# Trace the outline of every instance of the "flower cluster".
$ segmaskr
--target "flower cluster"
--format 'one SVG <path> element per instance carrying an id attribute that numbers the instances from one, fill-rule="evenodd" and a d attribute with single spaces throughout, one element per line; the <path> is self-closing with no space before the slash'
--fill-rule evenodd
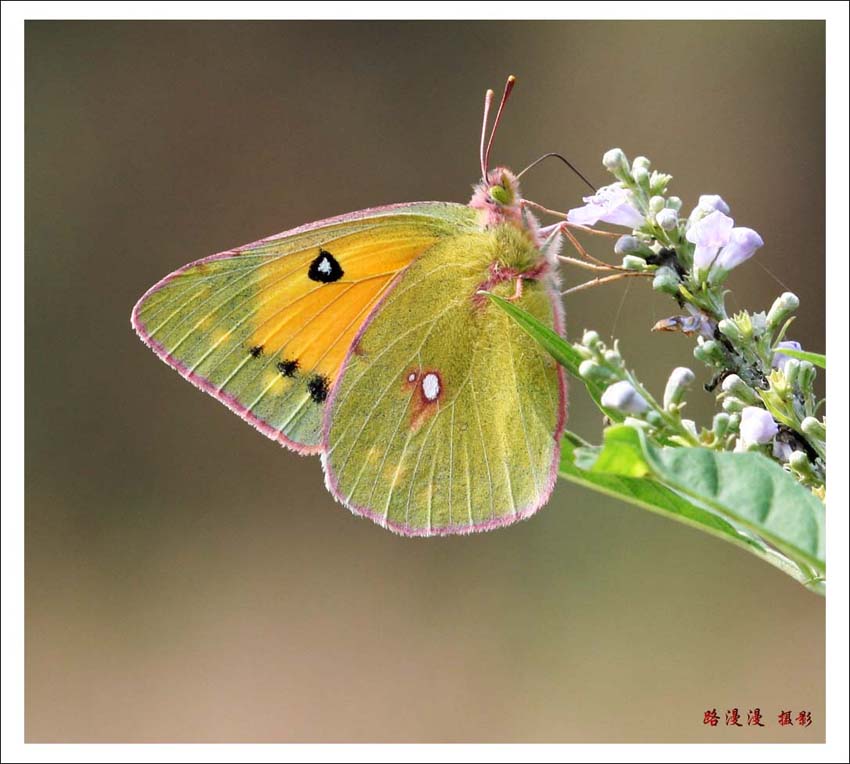
<path id="1" fill-rule="evenodd" d="M 703 195 L 687 216 L 681 216 L 682 200 L 666 193 L 671 176 L 652 170 L 650 160 L 640 156 L 630 163 L 620 148 L 606 152 L 602 162 L 617 180 L 584 199 L 585 205 L 568 211 L 567 223 L 585 227 L 606 223 L 631 229 L 617 240 L 614 250 L 622 259 L 620 270 L 644 272 L 651 276 L 654 290 L 673 296 L 684 313 L 657 322 L 655 330 L 680 331 L 695 337 L 694 357 L 712 369 L 712 378 L 705 388 L 716 393 L 721 408 L 708 428 L 699 429 L 693 421 L 681 417 L 684 397 L 696 377 L 690 369 L 679 367 L 671 374 L 659 404 L 626 368 L 616 346 L 609 350 L 594 332 L 588 332 L 575 347 L 586 360 L 579 371 L 584 378 L 606 385 L 599 402 L 605 409 L 644 429 L 661 445 L 700 446 L 729 451 L 758 451 L 784 465 L 798 480 L 823 496 L 825 481 L 825 420 L 816 416 L 822 402 L 816 399 L 814 385 L 817 369 L 811 362 L 795 357 L 802 349 L 799 343 L 784 338 L 800 302 L 791 292 L 782 293 L 767 312 L 727 314 L 723 284 L 732 270 L 749 260 L 764 244 L 762 237 L 751 228 L 735 226 L 728 203 L 716 194 Z"/>

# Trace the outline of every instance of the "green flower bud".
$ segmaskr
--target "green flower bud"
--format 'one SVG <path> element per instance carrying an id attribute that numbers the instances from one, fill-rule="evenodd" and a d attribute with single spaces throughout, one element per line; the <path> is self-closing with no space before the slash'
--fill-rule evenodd
<path id="1" fill-rule="evenodd" d="M 797 379 L 799 388 L 805 393 L 811 392 L 817 373 L 816 367 L 808 361 L 799 361 L 799 371 Z"/>
<path id="2" fill-rule="evenodd" d="M 722 439 L 730 429 L 730 422 L 731 416 L 727 413 L 717 413 L 714 417 L 712 423 L 712 430 L 718 440 Z"/>
<path id="3" fill-rule="evenodd" d="M 785 363 L 783 371 L 788 388 L 792 388 L 797 384 L 797 380 L 800 370 L 800 364 L 801 362 L 796 359 L 791 358 Z"/>
<path id="4" fill-rule="evenodd" d="M 632 255 L 626 255 L 622 261 L 622 268 L 632 271 L 644 271 L 646 268 L 646 261 L 640 257 Z"/>
<path id="5" fill-rule="evenodd" d="M 662 266 L 657 270 L 652 283 L 653 290 L 673 295 L 679 292 L 680 281 L 678 276 L 674 270 L 666 266 Z"/>
<path id="6" fill-rule="evenodd" d="M 581 343 L 583 346 L 593 349 L 600 343 L 600 339 L 599 335 L 595 330 L 589 330 L 584 332 Z"/>
<path id="7" fill-rule="evenodd" d="M 633 235 L 624 235 L 619 238 L 615 244 L 614 249 L 615 254 L 622 256 L 640 251 L 642 248 L 641 242 Z"/>
<path id="8" fill-rule="evenodd" d="M 664 197 L 656 195 L 650 198 L 648 205 L 649 209 L 651 213 L 655 214 L 664 209 L 665 205 L 665 201 Z"/>
<path id="9" fill-rule="evenodd" d="M 665 409 L 669 410 L 681 403 L 685 393 L 695 379 L 694 373 L 686 367 L 677 367 L 671 373 L 666 384 L 663 399 L 663 404 Z"/>
<path id="10" fill-rule="evenodd" d="M 676 196 L 672 196 L 667 199 L 666 206 L 667 208 L 672 209 L 677 212 L 681 209 L 682 205 L 682 199 Z"/>
<path id="11" fill-rule="evenodd" d="M 635 183 L 648 193 L 649 191 L 649 173 L 645 169 L 638 167 L 637 169 L 633 169 L 633 176 Z"/>
<path id="12" fill-rule="evenodd" d="M 612 376 L 611 372 L 593 360 L 583 360 L 579 367 L 579 374 L 582 378 L 590 381 L 603 382 L 610 380 Z"/>
<path id="13" fill-rule="evenodd" d="M 736 322 L 730 319 L 723 319 L 718 324 L 718 330 L 736 346 L 740 344 L 742 340 L 742 335 Z"/>
<path id="14" fill-rule="evenodd" d="M 714 340 L 703 341 L 703 337 L 698 337 L 698 344 L 693 350 L 694 357 L 706 364 L 712 366 L 723 367 L 726 362 L 726 354 L 724 349 L 720 343 Z"/>
<path id="15" fill-rule="evenodd" d="M 801 426 L 803 433 L 812 438 L 822 441 L 826 441 L 826 436 L 825 423 L 820 421 L 814 417 L 810 416 L 803 419 Z"/>
<path id="16" fill-rule="evenodd" d="M 609 172 L 622 181 L 631 181 L 631 175 L 628 160 L 624 152 L 617 147 L 606 152 L 603 157 L 603 164 Z"/>
<path id="17" fill-rule="evenodd" d="M 797 296 L 790 292 L 785 292 L 776 299 L 767 314 L 766 325 L 770 331 L 775 331 L 781 328 L 790 317 L 795 313 L 799 306 L 799 300 Z"/>
<path id="18" fill-rule="evenodd" d="M 805 452 L 799 450 L 795 450 L 789 455 L 788 464 L 791 470 L 804 478 L 811 479 L 816 477 L 814 470 Z"/>
<path id="19" fill-rule="evenodd" d="M 753 389 L 748 385 L 736 374 L 732 374 L 723 379 L 722 388 L 723 393 L 730 396 L 734 396 L 750 404 L 760 404 L 760 399 Z"/>
<path id="20" fill-rule="evenodd" d="M 634 174 L 640 170 L 648 172 L 651 167 L 651 162 L 647 157 L 643 156 L 637 156 L 634 160 L 632 164 L 632 173 Z"/>
<path id="21" fill-rule="evenodd" d="M 733 396 L 727 396 L 723 399 L 722 406 L 723 410 L 728 413 L 735 413 L 740 412 L 747 407 L 747 403 L 744 401 Z"/>
<path id="22" fill-rule="evenodd" d="M 671 175 L 654 171 L 650 175 L 650 191 L 654 194 L 662 194 L 665 192 L 670 180 L 673 179 Z"/>
<path id="23" fill-rule="evenodd" d="M 615 350 L 611 349 L 604 352 L 604 358 L 606 362 L 613 366 L 618 367 L 622 366 L 623 361 L 621 356 L 619 352 Z"/>

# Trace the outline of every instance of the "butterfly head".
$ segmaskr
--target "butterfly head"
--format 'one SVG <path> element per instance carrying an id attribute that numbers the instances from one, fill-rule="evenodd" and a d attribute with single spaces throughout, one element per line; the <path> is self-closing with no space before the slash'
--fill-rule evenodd
<path id="1" fill-rule="evenodd" d="M 522 197 L 518 179 L 514 173 L 506 168 L 499 167 L 487 172 L 486 176 L 475 186 L 469 206 L 480 211 L 482 219 L 482 226 L 488 227 L 502 223 L 511 223 L 523 226 Z"/>

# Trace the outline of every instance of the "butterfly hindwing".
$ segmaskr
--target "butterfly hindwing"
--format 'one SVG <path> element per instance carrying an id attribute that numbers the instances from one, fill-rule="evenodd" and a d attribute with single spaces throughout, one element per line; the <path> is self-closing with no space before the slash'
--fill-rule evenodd
<path id="1" fill-rule="evenodd" d="M 344 358 L 358 330 L 395 279 L 415 259 L 439 241 L 473 225 L 473 214 L 460 204 L 418 203 L 365 211 L 313 224 L 191 263 L 162 280 L 143 296 L 133 311 L 133 326 L 145 342 L 167 363 L 272 438 L 305 453 L 320 449 L 322 417 Z"/>
<path id="2" fill-rule="evenodd" d="M 325 465 L 328 488 L 353 511 L 408 536 L 461 533 L 504 525 L 530 515 L 547 500 L 553 484 L 565 406 L 563 376 L 556 364 L 505 314 L 476 292 L 492 278 L 494 261 L 506 247 L 504 236 L 512 247 L 523 234 L 505 229 L 458 234 L 437 243 L 412 264 L 363 328 L 346 361 L 327 412 Z M 559 307 L 553 298 L 553 283 L 547 278 L 526 281 L 518 305 L 548 325 L 560 328 Z M 502 282 L 491 289 L 506 296 L 514 292 L 513 282 Z"/>

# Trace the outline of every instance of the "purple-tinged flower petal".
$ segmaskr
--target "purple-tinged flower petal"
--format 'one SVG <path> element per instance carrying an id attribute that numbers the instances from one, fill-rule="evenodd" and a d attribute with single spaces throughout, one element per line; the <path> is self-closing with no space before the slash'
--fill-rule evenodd
<path id="1" fill-rule="evenodd" d="M 768 411 L 758 407 L 748 406 L 743 409 L 741 413 L 740 434 L 745 444 L 765 444 L 771 441 L 779 431 L 776 423 Z"/>
<path id="2" fill-rule="evenodd" d="M 750 258 L 764 243 L 760 235 L 752 229 L 744 227 L 739 227 L 731 230 L 729 243 L 724 247 L 717 257 L 715 267 L 723 271 L 730 271 Z"/>
<path id="3" fill-rule="evenodd" d="M 635 207 L 628 191 L 618 182 L 601 188 L 592 196 L 584 197 L 585 206 L 569 210 L 567 217 L 568 222 L 583 225 L 591 226 L 601 221 L 633 229 L 641 226 L 644 222 L 644 217 Z"/>
<path id="4" fill-rule="evenodd" d="M 772 367 L 781 371 L 784 371 L 786 365 L 790 358 L 791 357 L 777 351 L 774 354 L 772 361 Z M 802 350 L 802 347 L 800 343 L 796 341 L 782 341 L 777 346 L 777 348 L 788 348 L 794 350 Z"/>
<path id="5" fill-rule="evenodd" d="M 623 380 L 610 385 L 604 392 L 601 398 L 601 402 L 604 407 L 613 409 L 628 414 L 639 414 L 644 412 L 648 409 L 648 404 L 645 400 L 628 381 Z"/>
<path id="6" fill-rule="evenodd" d="M 711 267 L 720 249 L 729 243 L 734 224 L 733 220 L 717 209 L 689 226 L 686 236 L 687 240 L 695 244 L 694 265 L 696 269 L 704 271 Z"/>
<path id="7" fill-rule="evenodd" d="M 711 212 L 712 211 L 719 211 L 728 216 L 730 209 L 728 205 L 719 195 L 713 194 L 707 195 L 700 195 L 697 206 L 701 209 Z"/>

